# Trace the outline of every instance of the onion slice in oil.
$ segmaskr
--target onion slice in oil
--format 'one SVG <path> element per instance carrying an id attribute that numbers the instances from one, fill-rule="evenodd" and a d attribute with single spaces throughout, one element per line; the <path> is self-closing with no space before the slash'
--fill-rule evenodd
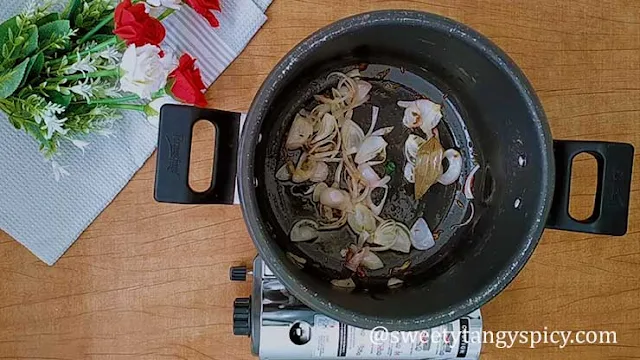
<path id="1" fill-rule="evenodd" d="M 302 219 L 294 224 L 290 233 L 290 238 L 292 242 L 301 242 L 313 240 L 318 237 L 318 225 L 315 221 L 307 219 Z"/>
<path id="2" fill-rule="evenodd" d="M 453 149 L 449 149 L 443 152 L 443 157 L 447 159 L 448 163 L 448 167 L 446 171 L 438 178 L 438 182 L 444 185 L 451 185 L 459 179 L 461 173 L 462 167 L 462 158 L 460 154 L 457 150 Z"/>

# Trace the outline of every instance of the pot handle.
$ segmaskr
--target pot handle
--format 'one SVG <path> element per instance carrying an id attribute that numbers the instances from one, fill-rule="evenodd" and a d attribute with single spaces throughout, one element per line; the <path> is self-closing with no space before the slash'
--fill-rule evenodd
<path id="1" fill-rule="evenodd" d="M 571 231 L 620 236 L 625 234 L 627 229 L 629 202 L 634 151 L 632 144 L 607 142 L 554 140 L 554 153 L 556 168 L 556 186 L 552 206 L 545 227 Z M 577 220 L 570 216 L 569 211 L 570 189 L 572 164 L 574 157 L 581 153 L 588 153 L 596 159 L 598 166 L 598 179 L 595 200 L 595 207 L 592 215 L 584 220 Z"/>
<path id="2" fill-rule="evenodd" d="M 179 105 L 165 105 L 161 108 L 159 126 L 157 160 L 154 197 L 159 202 L 190 204 L 233 204 L 236 186 L 236 168 L 241 114 L 237 113 Z M 189 187 L 188 180 L 192 137 L 193 125 L 200 120 L 209 121 L 215 128 L 215 154 L 211 185 L 205 192 L 195 192 Z"/>

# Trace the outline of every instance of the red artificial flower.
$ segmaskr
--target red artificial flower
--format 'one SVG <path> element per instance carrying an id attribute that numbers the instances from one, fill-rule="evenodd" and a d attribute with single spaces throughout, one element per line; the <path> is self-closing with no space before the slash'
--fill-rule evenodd
<path id="1" fill-rule="evenodd" d="M 164 27 L 160 21 L 152 17 L 147 13 L 145 4 L 143 2 L 132 5 L 131 0 L 124 0 L 115 8 L 114 21 L 115 26 L 114 33 L 125 41 L 127 45 L 134 44 L 137 46 L 142 46 L 146 44 L 159 45 L 164 39 L 166 32 Z"/>
<path id="2" fill-rule="evenodd" d="M 209 23 L 214 28 L 219 26 L 219 22 L 212 12 L 214 10 L 220 12 L 221 10 L 220 4 L 219 0 L 184 0 L 187 4 L 206 19 Z"/>
<path id="3" fill-rule="evenodd" d="M 203 93 L 206 88 L 202 80 L 200 71 L 195 65 L 195 59 L 191 58 L 188 54 L 183 54 L 179 61 L 179 66 L 168 75 L 170 91 L 173 95 L 175 97 L 185 103 L 202 107 L 206 107 L 207 101 Z"/>

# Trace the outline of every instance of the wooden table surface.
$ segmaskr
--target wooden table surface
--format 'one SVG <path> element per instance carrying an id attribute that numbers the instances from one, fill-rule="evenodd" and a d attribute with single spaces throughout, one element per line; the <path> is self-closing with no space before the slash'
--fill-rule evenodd
<path id="1" fill-rule="evenodd" d="M 83 359 L 251 359 L 248 339 L 231 336 L 232 299 L 249 294 L 250 284 L 228 282 L 228 267 L 250 262 L 256 253 L 244 224 L 239 207 L 207 206 L 180 206 L 155 203 L 152 197 L 155 161 L 153 156 L 118 196 L 53 268 L 45 265 L 5 234 L 0 233 L 0 358 Z M 418 9 L 445 15 L 470 25 L 496 42 L 520 65 L 536 89 L 546 110 L 555 138 L 621 141 L 640 145 L 640 1 L 590 0 L 569 1 L 447 0 L 351 0 L 334 2 L 317 0 L 276 0 L 267 12 L 269 20 L 253 41 L 207 93 L 213 107 L 245 112 L 259 86 L 272 67 L 295 44 L 319 28 L 342 17 L 369 10 L 388 8 Z M 617 330 L 618 345 L 569 346 L 562 350 L 549 343 L 530 350 L 527 345 L 517 345 L 512 349 L 500 349 L 485 344 L 482 359 L 542 358 L 547 359 L 619 359 L 640 358 L 640 221 L 638 162 L 636 156 L 628 235 L 617 238 L 547 230 L 528 265 L 506 291 L 482 308 L 486 330 Z M 582 159 L 576 163 L 572 207 L 586 212 L 594 192 L 592 162 Z M 212 158 L 207 150 L 196 153 L 199 177 Z"/>

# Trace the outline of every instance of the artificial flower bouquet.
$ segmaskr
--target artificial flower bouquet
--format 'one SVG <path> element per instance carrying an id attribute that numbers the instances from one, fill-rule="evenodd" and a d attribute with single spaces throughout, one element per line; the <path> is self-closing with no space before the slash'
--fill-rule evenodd
<path id="1" fill-rule="evenodd" d="M 0 24 L 0 110 L 4 112 L 16 129 L 25 131 L 36 140 L 42 153 L 50 160 L 55 156 L 62 142 L 68 142 L 83 150 L 89 144 L 88 135 L 110 135 L 115 122 L 122 118 L 120 110 L 143 111 L 151 123 L 157 123 L 160 107 L 167 103 L 182 103 L 206 107 L 204 92 L 206 88 L 193 58 L 188 54 L 183 54 L 178 58 L 169 50 L 161 47 L 166 31 L 161 21 L 183 6 L 191 7 L 214 27 L 219 26 L 214 11 L 221 11 L 219 0 L 124 0 L 118 4 L 113 0 L 70 0 L 63 12 L 54 12 L 50 3 L 29 6 L 28 10 Z M 52 161 L 56 178 L 67 172 Z"/>

